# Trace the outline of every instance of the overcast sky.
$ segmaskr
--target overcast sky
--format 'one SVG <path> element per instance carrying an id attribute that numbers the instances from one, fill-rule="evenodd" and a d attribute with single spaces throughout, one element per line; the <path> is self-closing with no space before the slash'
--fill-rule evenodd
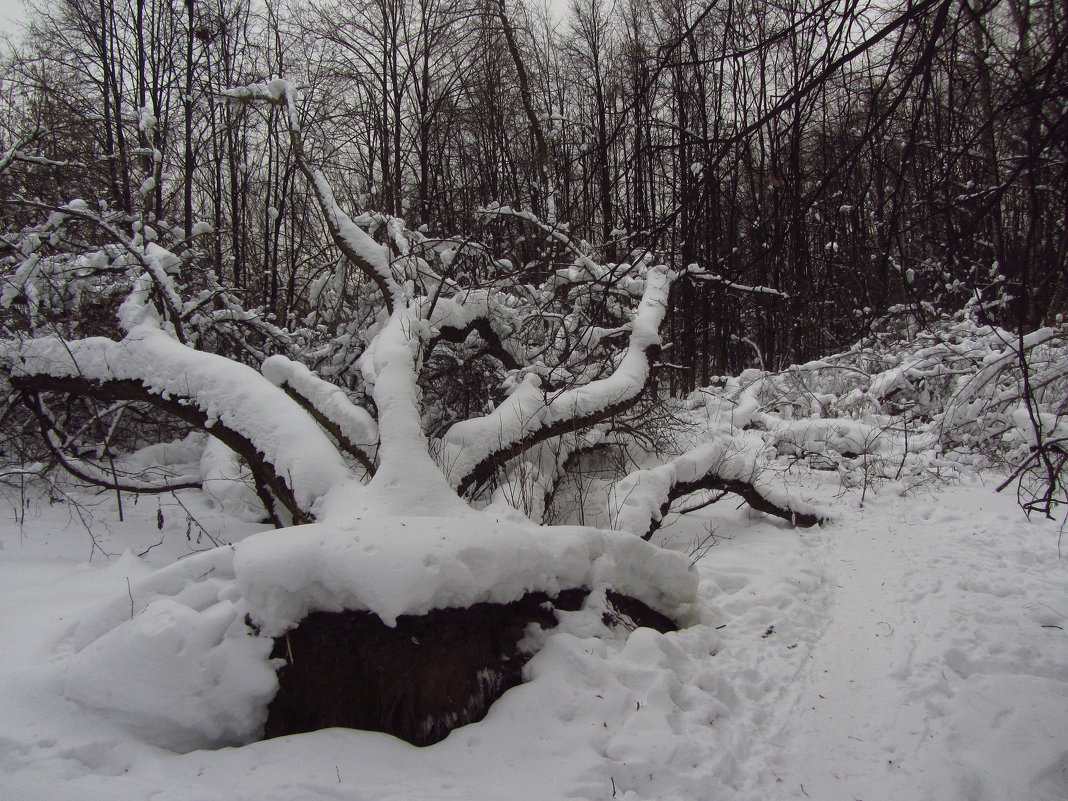
<path id="1" fill-rule="evenodd" d="M 10 32 L 14 30 L 14 21 L 20 19 L 25 13 L 21 0 L 0 0 L 0 30 L 6 32 Z"/>

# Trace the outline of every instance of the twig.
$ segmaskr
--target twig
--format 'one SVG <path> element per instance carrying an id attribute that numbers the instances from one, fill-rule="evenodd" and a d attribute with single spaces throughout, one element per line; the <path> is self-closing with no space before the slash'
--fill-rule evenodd
<path id="1" fill-rule="evenodd" d="M 118 517 L 119 523 L 124 522 L 124 513 L 123 509 L 121 489 L 118 480 L 113 456 L 108 455 L 116 497 Z"/>
<path id="2" fill-rule="evenodd" d="M 210 533 L 200 522 L 196 517 L 181 500 L 176 493 L 172 492 L 172 496 L 185 512 L 190 520 L 197 525 L 197 526 L 210 541 L 217 547 L 221 546 L 223 543 L 214 538 Z"/>
<path id="3" fill-rule="evenodd" d="M 161 537 L 160 541 L 150 546 L 143 551 L 138 553 L 137 555 L 139 558 L 148 554 L 153 548 L 157 547 L 163 543 L 163 538 Z"/>

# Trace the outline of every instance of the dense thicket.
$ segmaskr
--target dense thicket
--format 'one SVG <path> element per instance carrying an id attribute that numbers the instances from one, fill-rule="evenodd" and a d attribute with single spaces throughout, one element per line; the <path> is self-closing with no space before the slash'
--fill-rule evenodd
<path id="1" fill-rule="evenodd" d="M 524 279 L 545 277 L 561 258 L 557 241 L 509 215 L 484 213 L 492 203 L 527 210 L 589 244 L 601 262 L 625 261 L 646 250 L 677 271 L 668 335 L 673 389 L 684 390 L 755 362 L 773 369 L 842 348 L 895 304 L 946 310 L 979 295 L 990 318 L 1029 330 L 1068 307 L 1065 263 L 1068 238 L 1068 12 L 1057 0 L 918 0 L 889 4 L 853 0 L 575 0 L 562 18 L 503 0 L 299 2 L 266 14 L 240 0 L 53 0 L 40 5 L 20 43 L 6 56 L 0 116 L 2 235 L 9 256 L 21 229 L 76 196 L 147 225 L 169 248 L 193 236 L 197 262 L 243 300 L 280 323 L 306 322 L 338 257 L 298 169 L 278 107 L 229 102 L 226 88 L 281 75 L 303 87 L 298 106 L 311 160 L 325 169 L 348 212 L 398 216 L 430 237 L 462 235 L 486 244 L 486 258 L 467 254 L 455 272 L 472 283 L 509 270 Z"/>

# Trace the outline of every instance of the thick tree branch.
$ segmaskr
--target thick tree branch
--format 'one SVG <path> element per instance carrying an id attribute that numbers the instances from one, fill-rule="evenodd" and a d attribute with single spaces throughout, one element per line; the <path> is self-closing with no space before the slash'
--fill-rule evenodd
<path id="1" fill-rule="evenodd" d="M 23 394 L 35 415 L 39 411 L 34 401 L 38 393 L 46 391 L 61 392 L 111 402 L 126 400 L 147 403 L 203 430 L 221 441 L 247 461 L 258 488 L 269 490 L 270 495 L 260 494 L 268 513 L 274 515 L 271 495 L 283 505 L 296 523 L 309 522 L 314 519 L 309 512 L 300 508 L 289 485 L 277 472 L 275 468 L 248 438 L 216 420 L 210 421 L 207 414 L 186 398 L 165 397 L 148 389 L 139 381 L 128 379 L 101 381 L 80 377 L 66 377 L 39 374 L 35 375 L 12 375 L 9 379 L 13 388 Z"/>
<path id="2" fill-rule="evenodd" d="M 341 388 L 321 378 L 305 365 L 277 354 L 266 359 L 261 366 L 261 373 L 269 381 L 280 388 L 306 411 L 326 431 L 332 436 L 342 449 L 363 466 L 369 476 L 374 476 L 378 436 L 378 428 L 373 418 L 365 409 L 351 401 Z"/>
<path id="3" fill-rule="evenodd" d="M 521 366 L 514 356 L 505 349 L 499 335 L 488 318 L 481 317 L 473 320 L 465 326 L 444 326 L 439 328 L 439 334 L 427 343 L 424 361 L 430 354 L 439 342 L 463 343 L 472 332 L 476 332 L 486 344 L 488 352 L 502 363 L 506 370 L 516 370 Z"/>
<path id="4" fill-rule="evenodd" d="M 642 537 L 647 540 L 659 528 L 673 501 L 701 490 L 730 493 L 740 496 L 754 510 L 783 519 L 796 526 L 809 527 L 822 523 L 822 518 L 811 512 L 795 510 L 772 501 L 754 484 L 743 480 L 723 478 L 710 472 L 697 481 L 677 483 L 669 491 L 667 500 L 661 504 L 659 511 L 660 517 L 650 521 L 650 527 Z"/>
<path id="5" fill-rule="evenodd" d="M 330 419 L 311 402 L 289 383 L 285 382 L 280 386 L 286 394 L 302 407 L 322 427 L 335 439 L 341 449 L 351 456 L 367 471 L 368 475 L 373 476 L 375 471 L 374 461 L 372 457 L 358 445 L 350 440 L 340 425 Z"/>
<path id="6" fill-rule="evenodd" d="M 749 433 L 738 435 L 718 435 L 711 441 L 659 466 L 634 472 L 617 482 L 610 491 L 610 503 L 614 508 L 617 528 L 636 534 L 648 539 L 659 526 L 673 501 L 700 490 L 727 492 L 739 495 L 755 510 L 787 520 L 794 525 L 808 527 L 823 522 L 815 507 L 791 497 L 783 488 L 766 480 L 758 454 L 764 447 L 763 440 Z"/>
<path id="7" fill-rule="evenodd" d="M 639 391 L 617 402 L 583 415 L 562 418 L 554 423 L 531 431 L 523 438 L 503 448 L 493 451 L 480 461 L 458 482 L 457 491 L 460 495 L 477 490 L 492 478 L 496 471 L 502 468 L 507 462 L 538 444 L 554 437 L 595 425 L 629 409 L 637 403 L 645 387 L 644 383 Z M 658 353 L 659 347 L 645 351 L 651 360 L 655 359 L 654 352 Z"/>

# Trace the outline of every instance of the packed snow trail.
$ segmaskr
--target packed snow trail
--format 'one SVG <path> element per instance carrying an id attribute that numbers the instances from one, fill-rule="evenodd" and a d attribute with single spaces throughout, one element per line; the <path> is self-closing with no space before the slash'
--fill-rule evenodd
<path id="1" fill-rule="evenodd" d="M 777 770 L 783 797 L 877 801 L 963 799 L 992 801 L 1014 798 L 1048 801 L 1068 798 L 1068 651 L 1065 559 L 1058 559 L 1055 536 L 1048 525 L 1029 525 L 1010 497 L 994 495 L 989 485 L 954 488 L 941 497 L 900 499 L 892 495 L 876 499 L 873 512 L 843 521 L 825 533 L 823 548 L 834 599 L 827 627 L 814 648 L 776 741 L 782 750 Z"/>

